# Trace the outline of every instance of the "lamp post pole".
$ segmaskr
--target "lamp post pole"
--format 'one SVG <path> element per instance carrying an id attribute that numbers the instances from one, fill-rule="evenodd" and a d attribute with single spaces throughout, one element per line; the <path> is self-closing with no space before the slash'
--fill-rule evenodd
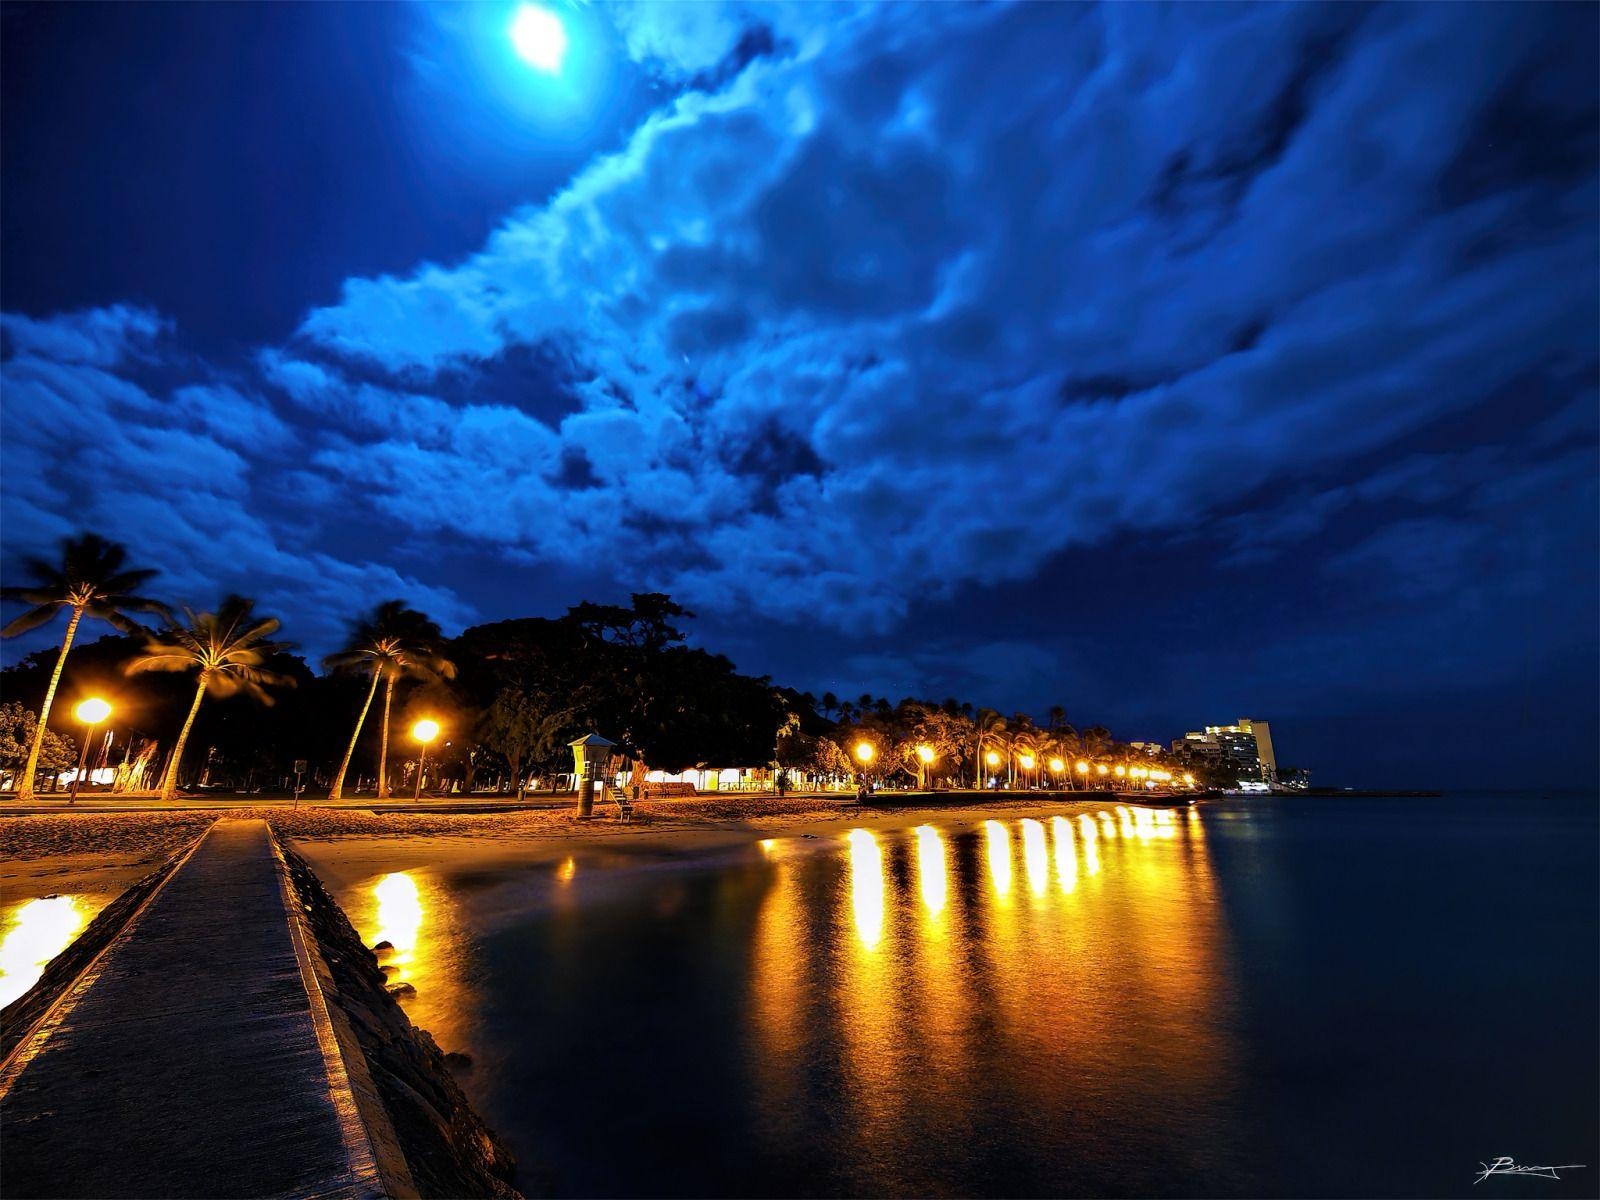
<path id="1" fill-rule="evenodd" d="M 80 703 L 75 710 L 75 714 L 85 727 L 83 742 L 78 768 L 73 778 L 69 799 L 69 806 L 75 804 L 79 791 L 81 780 L 85 772 L 89 745 L 94 735 L 95 728 L 109 717 L 112 708 L 104 699 L 90 698 Z"/>
<path id="2" fill-rule="evenodd" d="M 412 735 L 421 745 L 421 751 L 416 778 L 414 782 L 414 803 L 420 800 L 420 791 L 423 775 L 425 770 L 427 749 L 432 740 L 438 735 L 440 728 L 436 721 L 429 719 L 419 720 L 413 727 Z"/>
<path id="3" fill-rule="evenodd" d="M 69 797 L 69 805 L 75 805 L 79 790 L 80 782 L 85 769 L 89 742 L 92 736 L 93 726 L 86 725 L 85 734 L 78 767 L 73 779 Z"/>

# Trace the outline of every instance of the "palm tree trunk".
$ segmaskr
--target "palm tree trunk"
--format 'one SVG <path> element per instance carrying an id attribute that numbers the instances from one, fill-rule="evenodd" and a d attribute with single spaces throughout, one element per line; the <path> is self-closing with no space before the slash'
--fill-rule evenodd
<path id="1" fill-rule="evenodd" d="M 190 710 L 175 745 L 161 786 L 160 799 L 169 802 L 175 794 L 181 757 L 203 698 L 207 682 L 206 675 L 202 672 Z"/>
<path id="2" fill-rule="evenodd" d="M 342 786 L 366 717 L 373 699 L 382 670 L 381 666 L 374 671 L 371 687 L 359 715 L 345 755 L 332 784 L 329 795 L 329 800 L 338 800 L 342 798 Z"/>
<path id="3" fill-rule="evenodd" d="M 377 795 L 378 799 L 387 799 L 390 795 L 389 783 L 387 773 L 387 751 L 389 738 L 390 718 L 392 699 L 395 683 L 395 676 L 391 673 L 386 683 L 380 747 L 380 758 L 378 766 Z"/>
<path id="4" fill-rule="evenodd" d="M 40 757 L 48 720 L 65 662 L 83 613 L 83 608 L 75 606 L 64 637 L 39 716 L 25 769 L 18 784 L 16 796 L 17 801 L 25 802 L 34 800 L 34 780 Z"/>

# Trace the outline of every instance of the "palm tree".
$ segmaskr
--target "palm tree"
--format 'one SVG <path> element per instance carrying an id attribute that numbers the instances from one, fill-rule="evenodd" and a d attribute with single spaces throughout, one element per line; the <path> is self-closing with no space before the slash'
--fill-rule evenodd
<path id="1" fill-rule="evenodd" d="M 198 671 L 197 687 L 190 710 L 173 749 L 160 789 L 161 799 L 170 800 L 175 793 L 181 757 L 203 698 L 208 691 L 220 699 L 242 692 L 268 706 L 274 702 L 264 689 L 270 686 L 296 686 L 293 678 L 263 669 L 263 662 L 288 647 L 265 640 L 281 626 L 277 618 L 256 618 L 253 613 L 253 601 L 230 594 L 214 613 L 197 613 L 185 607 L 186 625 L 175 625 L 147 641 L 143 652 L 123 667 L 128 675 L 151 671 Z"/>
<path id="2" fill-rule="evenodd" d="M 341 799 L 343 782 L 380 679 L 386 680 L 378 772 L 378 798 L 388 798 L 387 755 L 392 700 L 397 681 L 406 676 L 431 682 L 455 677 L 456 667 L 440 653 L 443 637 L 439 626 L 424 614 L 406 606 L 402 600 L 385 601 L 355 624 L 344 649 L 324 659 L 324 666 L 333 671 L 371 675 L 371 683 L 342 762 L 330 791 L 330 799 Z"/>
<path id="3" fill-rule="evenodd" d="M 27 762 L 18 782 L 16 797 L 20 802 L 34 799 L 34 781 L 53 700 L 79 624 L 85 616 L 104 620 L 122 633 L 149 632 L 125 615 L 129 611 L 171 616 L 165 605 L 136 593 L 158 573 L 151 569 L 125 569 L 126 549 L 93 533 L 63 540 L 58 564 L 32 558 L 23 565 L 35 582 L 30 586 L 0 588 L 0 598 L 24 602 L 34 606 L 0 630 L 0 637 L 12 637 L 47 624 L 61 608 L 72 611 L 34 731 Z"/>
<path id="4" fill-rule="evenodd" d="M 1000 737 L 1005 728 L 1005 721 L 999 712 L 990 708 L 979 708 L 974 719 L 974 723 L 977 736 L 976 772 L 975 787 L 982 791 L 986 764 L 984 748 L 987 739 Z"/>

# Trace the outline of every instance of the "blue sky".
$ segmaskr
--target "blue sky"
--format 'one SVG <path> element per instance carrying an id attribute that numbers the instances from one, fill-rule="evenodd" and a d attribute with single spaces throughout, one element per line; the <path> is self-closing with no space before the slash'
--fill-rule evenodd
<path id="1" fill-rule="evenodd" d="M 1587 782 L 1595 768 L 1597 711 L 1597 12 L 1587 6 L 554 5 L 572 40 L 560 74 L 535 72 L 509 46 L 513 5 L 9 6 L 4 10 L 0 320 L 6 562 L 84 526 L 128 542 L 175 596 L 204 603 L 230 588 L 254 594 L 313 655 L 326 651 L 354 610 L 394 594 L 451 627 L 664 589 L 701 614 L 698 636 L 749 669 L 821 692 L 956 695 L 1009 710 L 1063 703 L 1073 719 L 1152 739 L 1247 714 L 1273 720 L 1281 755 L 1331 782 L 1479 784 Z"/>

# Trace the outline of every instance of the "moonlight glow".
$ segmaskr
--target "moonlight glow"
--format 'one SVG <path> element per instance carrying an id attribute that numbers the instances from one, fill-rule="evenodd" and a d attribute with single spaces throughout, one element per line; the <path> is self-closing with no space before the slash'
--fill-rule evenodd
<path id="1" fill-rule="evenodd" d="M 517 11 L 510 27 L 510 37 L 519 56 L 537 69 L 553 74 L 559 72 L 568 46 L 567 34 L 559 17 L 547 9 L 533 5 L 523 5 Z"/>

